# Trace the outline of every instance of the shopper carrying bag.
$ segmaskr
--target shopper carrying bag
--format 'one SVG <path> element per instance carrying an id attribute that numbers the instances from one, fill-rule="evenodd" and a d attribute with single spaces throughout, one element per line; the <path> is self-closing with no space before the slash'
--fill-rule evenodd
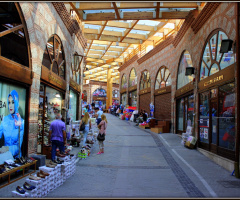
<path id="1" fill-rule="evenodd" d="M 103 143 L 105 139 L 106 133 L 107 123 L 108 123 L 105 115 L 103 113 L 101 116 L 101 120 L 103 120 L 99 123 L 98 128 L 100 129 L 99 132 L 97 139 L 99 143 L 99 152 L 96 154 L 100 154 L 104 153 L 104 143 Z"/>
<path id="2" fill-rule="evenodd" d="M 83 131 L 84 134 L 83 145 L 81 146 L 85 147 L 86 145 L 86 139 L 90 129 L 91 129 L 91 122 L 90 117 L 88 112 L 87 111 L 84 115 L 84 116 L 80 122 L 80 130 L 83 123 L 84 125 L 85 123 L 85 129 Z"/>

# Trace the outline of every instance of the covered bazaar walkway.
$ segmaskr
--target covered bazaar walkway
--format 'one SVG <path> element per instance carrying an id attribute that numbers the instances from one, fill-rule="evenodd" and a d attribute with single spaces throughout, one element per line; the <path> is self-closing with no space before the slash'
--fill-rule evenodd
<path id="1" fill-rule="evenodd" d="M 62 185 L 49 193 L 45 198 L 62 198 L 66 197 L 71 198 L 102 198 L 106 197 L 113 198 L 121 197 L 138 198 L 145 197 L 153 198 L 170 197 L 174 198 L 179 197 L 183 198 L 206 197 L 240 197 L 240 181 L 235 176 L 231 176 L 231 173 L 219 166 L 196 150 L 190 150 L 181 145 L 181 139 L 178 135 L 170 133 L 158 134 L 153 133 L 135 126 L 135 123 L 121 120 L 110 114 L 106 114 L 109 122 L 105 144 L 105 153 L 97 156 L 98 148 L 97 143 L 94 143 L 91 155 L 85 160 L 79 160 L 76 165 L 76 173 L 65 181 Z M 0 189 L 1 198 L 11 197 L 11 191 L 15 189 L 17 185 L 21 185 L 25 182 L 25 178 Z M 73 151 L 76 155 L 81 148 L 74 147 Z"/>

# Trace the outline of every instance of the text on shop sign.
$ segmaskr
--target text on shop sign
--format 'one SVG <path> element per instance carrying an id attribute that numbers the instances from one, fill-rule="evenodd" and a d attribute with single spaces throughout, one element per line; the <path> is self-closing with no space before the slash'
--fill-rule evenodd
<path id="1" fill-rule="evenodd" d="M 219 76 L 208 81 L 204 83 L 204 87 L 208 86 L 209 85 L 217 82 L 221 80 L 223 80 L 224 76 L 222 75 Z"/>
<path id="2" fill-rule="evenodd" d="M 50 79 L 48 80 L 51 80 L 57 83 L 62 86 L 63 86 L 63 83 L 55 77 L 50 74 L 49 74 L 48 78 Z"/>
<path id="3" fill-rule="evenodd" d="M 6 102 L 0 101 L 0 108 L 6 108 Z M 4 120 L 3 119 L 3 115 L 0 115 L 0 121 Z"/>
<path id="4" fill-rule="evenodd" d="M 166 92 L 166 89 L 158 91 L 158 94 Z"/>
<path id="5" fill-rule="evenodd" d="M 190 89 L 189 85 L 188 87 L 186 87 L 180 90 L 181 94 L 182 93 L 189 90 Z"/>

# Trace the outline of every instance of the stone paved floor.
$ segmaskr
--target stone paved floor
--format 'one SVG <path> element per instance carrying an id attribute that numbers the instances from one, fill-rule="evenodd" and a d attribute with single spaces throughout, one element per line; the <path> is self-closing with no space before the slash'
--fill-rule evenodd
<path id="1" fill-rule="evenodd" d="M 181 145 L 181 139 L 178 135 L 170 133 L 158 134 L 153 133 L 149 130 L 144 130 L 135 126 L 135 123 L 121 120 L 110 114 L 106 114 L 109 122 L 105 144 L 105 153 L 97 156 L 98 148 L 98 144 L 94 144 L 91 155 L 85 160 L 79 160 L 77 163 L 76 173 L 65 181 L 62 185 L 48 194 L 45 198 L 122 198 L 203 198 L 240 197 L 240 180 L 236 178 L 229 172 L 206 157 L 196 150 L 191 150 L 186 148 Z M 11 191 L 15 189 L 17 185 L 25 183 L 24 178 L 1 189 L 0 190 L 0 198 L 11 197 Z M 74 148 L 72 152 L 77 153 L 80 148 Z"/>

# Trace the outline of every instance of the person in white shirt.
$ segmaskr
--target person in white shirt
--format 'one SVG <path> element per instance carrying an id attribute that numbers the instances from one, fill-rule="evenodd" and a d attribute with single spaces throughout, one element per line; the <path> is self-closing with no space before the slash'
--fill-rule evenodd
<path id="1" fill-rule="evenodd" d="M 95 110 L 95 114 L 96 112 L 95 116 L 97 120 L 97 125 L 99 125 L 99 123 L 100 123 L 102 119 L 101 120 L 101 116 L 103 113 L 104 112 L 98 109 L 100 108 L 96 107 Z"/>

